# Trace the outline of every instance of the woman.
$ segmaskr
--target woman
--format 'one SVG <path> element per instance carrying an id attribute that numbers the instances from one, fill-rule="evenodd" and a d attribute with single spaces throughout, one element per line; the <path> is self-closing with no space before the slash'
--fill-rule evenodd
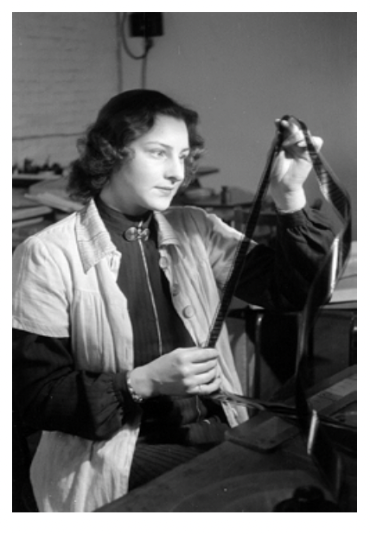
<path id="1" fill-rule="evenodd" d="M 197 115 L 157 91 L 135 90 L 116 95 L 104 106 L 80 147 L 81 155 L 71 168 L 70 189 L 86 202 L 84 208 L 20 244 L 14 255 L 14 361 L 15 395 L 25 422 L 44 431 L 31 467 L 31 479 L 39 511 L 91 511 L 221 442 L 226 429 L 247 419 L 245 408 L 214 403 L 209 395 L 220 389 L 242 392 L 224 326 L 215 349 L 204 348 L 219 300 L 219 294 L 227 278 L 241 234 L 216 217 L 194 207 L 169 207 L 180 186 L 190 181 L 192 168 L 204 145 L 197 131 Z M 254 243 L 247 256 L 235 295 L 251 303 L 282 310 L 302 307 L 310 284 L 332 240 L 333 233 L 320 214 L 305 207 L 304 182 L 312 166 L 298 133 L 285 122 L 281 123 L 290 135 L 274 166 L 271 193 L 277 209 L 279 239 L 276 251 Z M 322 140 L 313 138 L 319 148 Z"/>

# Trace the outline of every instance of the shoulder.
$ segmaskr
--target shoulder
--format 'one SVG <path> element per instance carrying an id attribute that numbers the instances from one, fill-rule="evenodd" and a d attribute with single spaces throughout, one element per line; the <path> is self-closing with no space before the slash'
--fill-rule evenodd
<path id="1" fill-rule="evenodd" d="M 175 227 L 187 227 L 196 226 L 205 228 L 212 224 L 212 218 L 216 216 L 207 213 L 204 209 L 193 206 L 174 206 L 163 212 L 163 216 L 166 218 L 169 223 Z"/>
<path id="2" fill-rule="evenodd" d="M 203 210 L 199 208 L 188 206 L 174 206 L 163 212 L 156 212 L 155 215 L 159 226 L 160 234 L 160 240 L 162 243 L 179 242 L 184 242 L 199 236 L 204 239 L 210 232 L 211 225 L 208 219 L 208 214 Z"/>
<path id="3" fill-rule="evenodd" d="M 67 235 L 75 233 L 76 223 L 77 219 L 80 215 L 79 212 L 75 212 L 69 215 L 68 215 L 59 221 L 52 224 L 34 235 L 37 238 L 45 242 L 45 243 L 50 241 L 53 242 L 56 240 L 65 238 Z"/>
<path id="4" fill-rule="evenodd" d="M 21 256 L 45 256 L 49 252 L 55 254 L 58 250 L 65 251 L 73 247 L 76 241 L 75 234 L 76 220 L 78 216 L 78 213 L 73 213 L 59 221 L 30 236 L 17 247 L 14 252 L 14 259 L 17 260 Z"/>
<path id="5" fill-rule="evenodd" d="M 196 230 L 204 235 L 209 235 L 214 233 L 232 237 L 240 237 L 240 233 L 225 222 L 217 215 L 213 213 L 209 213 L 201 208 L 193 206 L 182 206 L 180 207 L 171 207 L 165 212 L 163 214 L 171 225 L 178 229 L 184 228 L 186 230 Z"/>
<path id="6" fill-rule="evenodd" d="M 160 244 L 175 243 L 193 248 L 205 245 L 208 250 L 232 246 L 244 236 L 242 234 L 223 221 L 217 215 L 207 212 L 201 208 L 190 206 L 172 207 L 164 212 L 156 213 L 156 217 L 159 225 Z"/>

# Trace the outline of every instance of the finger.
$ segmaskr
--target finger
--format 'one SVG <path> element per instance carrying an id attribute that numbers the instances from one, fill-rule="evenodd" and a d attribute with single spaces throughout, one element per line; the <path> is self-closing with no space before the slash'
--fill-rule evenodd
<path id="1" fill-rule="evenodd" d="M 296 159 L 301 159 L 306 161 L 311 162 L 311 158 L 307 148 L 307 145 L 305 139 L 297 144 L 284 150 L 286 150 L 285 154 Z M 310 137 L 313 146 L 318 153 L 323 145 L 323 140 L 319 137 Z"/>
<path id="2" fill-rule="evenodd" d="M 303 133 L 301 129 L 295 120 L 277 119 L 276 118 L 275 123 L 278 129 L 279 134 L 283 136 L 283 141 L 282 146 L 287 147 L 298 143 L 304 139 Z"/>
<path id="3" fill-rule="evenodd" d="M 217 359 L 213 360 L 212 360 L 205 362 L 201 362 L 195 363 L 192 367 L 192 371 L 194 375 L 203 375 L 204 373 L 208 373 L 216 370 L 217 368 Z"/>
<path id="4" fill-rule="evenodd" d="M 303 132 L 296 123 L 289 124 L 287 120 L 283 120 L 279 123 L 283 125 L 286 131 L 284 136 L 284 140 L 282 143 L 282 148 L 287 149 L 290 147 L 297 147 L 301 148 L 306 149 L 306 142 L 305 137 Z M 317 151 L 321 149 L 323 145 L 323 139 L 317 136 L 311 136 L 310 132 L 308 132 L 309 137 L 310 136 L 312 143 Z"/>
<path id="5" fill-rule="evenodd" d="M 285 138 L 281 145 L 283 149 L 288 149 L 292 147 L 299 146 L 303 143 L 305 143 L 305 138 L 303 133 L 300 129 L 291 133 L 286 137 Z"/>
<path id="6" fill-rule="evenodd" d="M 211 394 L 217 391 L 221 388 L 221 379 L 218 375 L 213 381 L 205 384 L 199 384 L 195 389 L 194 393 L 198 395 L 206 396 Z"/>
<path id="7" fill-rule="evenodd" d="M 219 355 L 216 349 L 212 348 L 195 348 L 190 354 L 191 358 L 194 363 L 200 362 L 213 361 L 217 361 L 219 357 Z"/>
<path id="8" fill-rule="evenodd" d="M 316 149 L 320 149 L 322 147 L 323 143 L 323 142 L 322 138 L 315 136 L 310 136 L 311 141 L 312 143 Z M 297 146 L 302 147 L 306 147 L 306 141 L 304 137 L 301 141 L 297 142 Z"/>
<path id="9" fill-rule="evenodd" d="M 306 140 L 304 138 L 298 142 L 294 144 L 288 146 L 283 143 L 282 148 L 286 157 L 295 158 L 301 158 L 310 161 L 310 157 L 308 153 Z M 317 152 L 319 152 L 323 145 L 323 139 L 319 137 L 310 137 L 312 144 Z"/>
<path id="10" fill-rule="evenodd" d="M 323 139 L 322 138 L 315 136 L 317 137 L 311 137 L 311 139 L 312 143 L 317 151 L 320 151 L 324 143 Z"/>
<path id="11" fill-rule="evenodd" d="M 216 370 L 212 370 L 205 373 L 198 375 L 194 376 L 186 381 L 187 392 L 190 394 L 202 394 L 200 393 L 208 391 L 208 386 L 214 382 L 217 381 L 218 384 L 221 380 L 220 375 Z"/>
<path id="12" fill-rule="evenodd" d="M 212 369 L 210 370 L 200 374 L 198 374 L 194 377 L 196 385 L 207 384 L 213 381 L 218 377 L 219 377 L 219 374 L 216 369 Z"/>

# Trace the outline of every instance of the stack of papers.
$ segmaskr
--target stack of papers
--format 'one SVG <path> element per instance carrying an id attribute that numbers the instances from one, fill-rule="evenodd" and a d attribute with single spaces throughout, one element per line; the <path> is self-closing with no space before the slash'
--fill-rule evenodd
<path id="1" fill-rule="evenodd" d="M 26 190 L 17 188 L 13 188 L 12 193 L 12 228 L 34 223 L 36 218 L 38 221 L 42 220 L 45 215 L 52 212 L 52 208 L 26 198 Z"/>

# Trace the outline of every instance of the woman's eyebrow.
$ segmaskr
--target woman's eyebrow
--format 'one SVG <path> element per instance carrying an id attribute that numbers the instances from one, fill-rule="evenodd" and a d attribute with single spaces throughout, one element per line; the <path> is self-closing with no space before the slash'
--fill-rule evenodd
<path id="1" fill-rule="evenodd" d="M 147 145 L 151 145 L 153 144 L 162 146 L 164 148 L 171 150 L 175 147 L 172 146 L 167 144 L 160 141 L 155 141 L 148 141 L 144 144 Z M 188 146 L 181 150 L 181 152 L 185 152 L 190 151 L 190 147 Z"/>

